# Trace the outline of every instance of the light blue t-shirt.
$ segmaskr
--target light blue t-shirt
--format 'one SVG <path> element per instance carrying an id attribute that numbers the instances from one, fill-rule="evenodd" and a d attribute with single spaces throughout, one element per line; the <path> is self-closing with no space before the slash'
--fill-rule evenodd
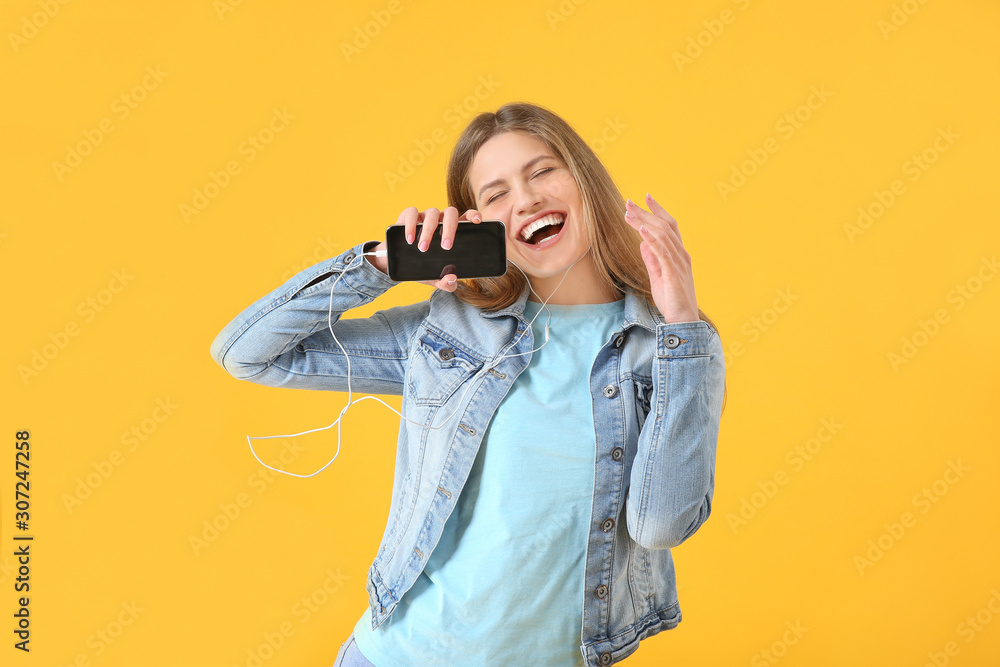
<path id="1" fill-rule="evenodd" d="M 372 631 L 369 608 L 357 622 L 353 631 L 360 651 L 377 667 L 434 666 L 545 665 L 551 667 L 579 667 L 585 664 L 579 648 L 581 642 L 586 544 L 591 524 L 596 446 L 589 378 L 598 351 L 624 323 L 624 300 L 609 303 L 568 306 L 551 306 L 550 341 L 533 354 L 529 366 L 518 376 L 489 424 L 467 481 L 437 545 L 411 589 L 404 594 L 393 614 L 379 627 Z M 535 349 L 544 343 L 547 314 L 543 309 L 532 325 Z M 524 314 L 529 321 L 540 310 L 540 303 L 527 301 Z"/>

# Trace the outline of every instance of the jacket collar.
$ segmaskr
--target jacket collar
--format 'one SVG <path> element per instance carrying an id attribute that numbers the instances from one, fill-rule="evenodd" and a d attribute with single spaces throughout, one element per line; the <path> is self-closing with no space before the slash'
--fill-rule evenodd
<path id="1" fill-rule="evenodd" d="M 640 326 L 655 334 L 657 325 L 664 323 L 663 319 L 656 308 L 644 298 L 627 290 L 625 294 L 624 319 L 623 329 L 627 329 L 634 325 Z M 525 285 L 518 300 L 506 308 L 491 312 L 485 311 L 480 312 L 482 317 L 493 318 L 501 316 L 513 316 L 519 319 L 523 319 L 525 306 L 529 292 L 528 286 Z"/>

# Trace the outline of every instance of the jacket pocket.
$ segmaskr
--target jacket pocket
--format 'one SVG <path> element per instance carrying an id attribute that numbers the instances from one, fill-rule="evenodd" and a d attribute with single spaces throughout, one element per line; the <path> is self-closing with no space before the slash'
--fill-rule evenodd
<path id="1" fill-rule="evenodd" d="M 446 403 L 461 385 L 471 378 L 482 368 L 484 361 L 458 344 L 432 329 L 428 328 L 419 336 L 410 359 L 408 371 L 408 390 L 414 403 L 423 406 L 440 406 Z"/>
<path id="2" fill-rule="evenodd" d="M 653 385 L 652 380 L 648 380 L 640 377 L 633 377 L 633 384 L 635 391 L 635 407 L 638 426 L 641 429 L 651 409 L 651 400 L 653 392 Z"/>

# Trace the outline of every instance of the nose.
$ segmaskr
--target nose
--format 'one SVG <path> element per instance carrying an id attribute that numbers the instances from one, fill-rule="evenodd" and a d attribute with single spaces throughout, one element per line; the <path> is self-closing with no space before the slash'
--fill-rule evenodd
<path id="1" fill-rule="evenodd" d="M 514 190 L 516 198 L 516 202 L 515 211 L 520 218 L 526 217 L 537 211 L 542 200 L 542 194 L 533 187 L 529 181 L 528 182 L 515 186 Z"/>

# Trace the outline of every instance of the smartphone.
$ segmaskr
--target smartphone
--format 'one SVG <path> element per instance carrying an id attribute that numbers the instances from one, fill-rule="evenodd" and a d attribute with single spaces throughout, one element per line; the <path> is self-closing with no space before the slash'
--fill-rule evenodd
<path id="1" fill-rule="evenodd" d="M 504 275 L 507 269 L 505 224 L 499 220 L 484 220 L 479 223 L 459 220 L 452 248 L 447 250 L 441 248 L 442 225 L 438 223 L 426 252 L 420 252 L 417 244 L 420 238 L 421 225 L 417 225 L 413 244 L 407 244 L 405 237 L 405 225 L 392 225 L 386 229 L 387 268 L 390 279 L 398 281 L 440 280 L 444 273 L 453 273 L 459 278 L 470 278 L 493 277 Z M 454 265 L 454 270 L 443 272 L 449 265 Z"/>

